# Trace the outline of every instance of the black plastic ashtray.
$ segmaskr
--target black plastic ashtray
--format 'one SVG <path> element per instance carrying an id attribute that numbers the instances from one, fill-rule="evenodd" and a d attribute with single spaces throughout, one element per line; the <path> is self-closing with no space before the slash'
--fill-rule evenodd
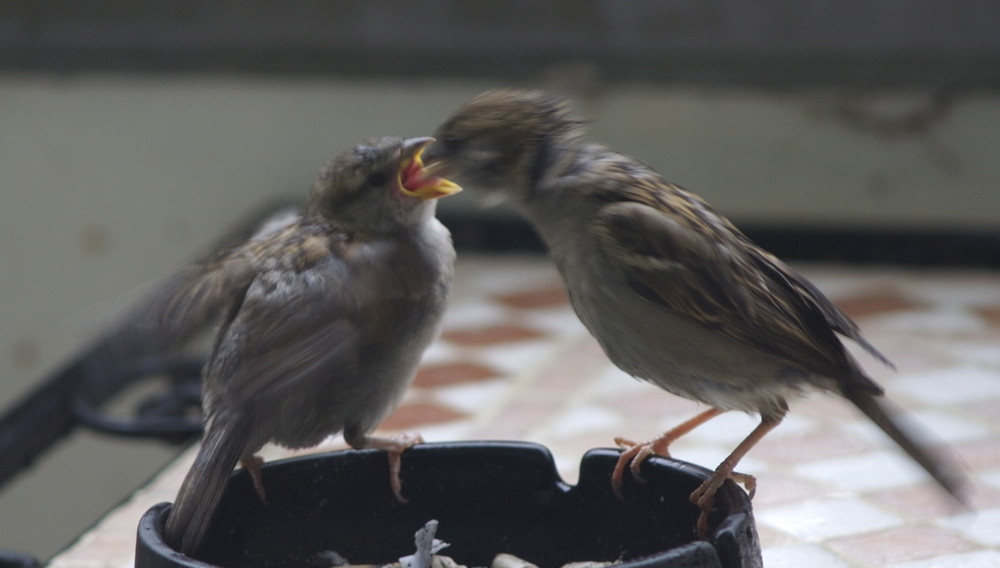
<path id="1" fill-rule="evenodd" d="M 706 469 L 671 459 L 651 458 L 642 464 L 643 484 L 626 476 L 623 501 L 612 494 L 609 478 L 619 453 L 609 449 L 590 450 L 582 459 L 579 484 L 571 487 L 560 479 L 549 451 L 543 446 L 517 442 L 461 442 L 416 445 L 402 455 L 402 481 L 407 503 L 398 503 L 389 489 L 387 456 L 381 451 L 345 451 L 273 462 L 262 467 L 262 479 L 269 495 L 266 506 L 257 498 L 247 473 L 239 470 L 232 476 L 197 559 L 185 556 L 162 542 L 162 529 L 171 505 L 162 503 L 151 508 L 139 522 L 135 568 L 321 566 L 316 560 L 332 550 L 353 564 L 385 564 L 414 553 L 414 533 L 432 519 L 439 523 L 436 537 L 451 545 L 441 552 L 465 566 L 489 566 L 496 554 L 509 553 L 544 568 L 554 568 L 576 561 L 622 561 L 621 567 L 761 567 L 760 545 L 747 495 L 730 481 L 720 489 L 710 525 L 717 528 L 703 541 L 694 533 L 698 511 L 687 498 L 710 472 Z"/>

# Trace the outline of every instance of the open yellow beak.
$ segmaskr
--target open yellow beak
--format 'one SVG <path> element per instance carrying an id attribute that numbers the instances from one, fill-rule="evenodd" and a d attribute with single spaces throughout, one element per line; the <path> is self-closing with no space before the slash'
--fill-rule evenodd
<path id="1" fill-rule="evenodd" d="M 404 155 L 398 175 L 399 187 L 404 194 L 426 200 L 439 198 L 457 193 L 462 190 L 461 186 L 445 178 L 433 175 L 425 169 L 421 156 L 427 146 L 434 142 L 434 138 L 426 137 L 412 138 L 404 141 Z"/>

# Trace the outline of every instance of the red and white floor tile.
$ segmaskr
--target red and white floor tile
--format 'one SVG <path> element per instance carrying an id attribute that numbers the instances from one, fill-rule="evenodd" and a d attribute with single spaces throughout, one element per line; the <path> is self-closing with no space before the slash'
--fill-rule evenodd
<path id="1" fill-rule="evenodd" d="M 843 267 L 801 266 L 801 270 L 859 322 L 867 337 L 894 361 L 898 370 L 884 368 L 859 351 L 858 356 L 895 402 L 955 449 L 967 465 L 975 484 L 974 512 L 958 511 L 894 445 L 845 402 L 820 393 L 793 403 L 790 416 L 747 457 L 739 469 L 757 475 L 759 484 L 754 506 L 766 566 L 828 568 L 890 566 L 896 568 L 1000 566 L 1000 273 Z M 463 255 L 458 264 L 454 300 L 445 322 L 442 338 L 429 350 L 412 389 L 381 431 L 420 431 L 428 441 L 503 439 L 534 441 L 549 446 L 566 481 L 573 482 L 580 457 L 589 448 L 612 446 L 614 436 L 648 439 L 697 412 L 699 407 L 629 377 L 612 366 L 572 313 L 553 267 L 543 257 Z M 171 500 L 194 455 L 192 449 L 50 564 L 57 567 L 119 567 L 131 564 L 135 527 L 141 514 L 156 502 Z M 677 458 L 713 468 L 756 425 L 756 418 L 733 412 L 713 420 L 676 443 L 671 450 Z M 291 456 L 292 452 L 270 446 L 261 453 L 268 460 Z M 338 437 L 309 453 L 345 447 Z"/>

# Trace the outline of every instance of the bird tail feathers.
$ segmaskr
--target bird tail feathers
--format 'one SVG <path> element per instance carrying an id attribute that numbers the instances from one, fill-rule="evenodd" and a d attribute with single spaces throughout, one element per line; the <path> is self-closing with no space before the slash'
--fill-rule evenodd
<path id="1" fill-rule="evenodd" d="M 200 449 L 191 468 L 184 479 L 166 522 L 165 539 L 168 544 L 186 554 L 196 552 L 208 528 L 209 523 L 222 496 L 226 483 L 246 446 L 246 429 L 237 424 L 222 424 L 216 419 L 207 429 Z"/>
<path id="2" fill-rule="evenodd" d="M 969 482 L 966 472 L 956 457 L 939 448 L 932 448 L 918 441 L 921 436 L 915 432 L 914 425 L 903 423 L 899 416 L 890 411 L 880 399 L 868 392 L 858 389 L 846 388 L 842 394 L 869 418 L 902 449 L 926 471 L 940 486 L 965 507 L 969 507 L 968 496 Z"/>

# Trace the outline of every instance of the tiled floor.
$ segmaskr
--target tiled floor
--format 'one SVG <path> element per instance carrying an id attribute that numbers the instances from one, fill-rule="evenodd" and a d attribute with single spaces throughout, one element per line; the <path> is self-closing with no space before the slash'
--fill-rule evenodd
<path id="1" fill-rule="evenodd" d="M 803 271 L 858 321 L 869 339 L 897 363 L 896 373 L 858 355 L 895 401 L 952 446 L 968 466 L 975 484 L 975 513 L 959 512 L 888 440 L 844 402 L 821 394 L 794 403 L 790 416 L 747 457 L 739 469 L 755 474 L 759 481 L 755 511 L 767 567 L 1000 567 L 1000 274 L 806 266 Z M 694 414 L 699 407 L 630 378 L 614 368 L 572 314 L 553 268 L 541 257 L 464 257 L 459 262 L 454 301 L 446 320 L 443 338 L 427 353 L 422 370 L 402 406 L 383 424 L 386 430 L 420 431 L 427 440 L 518 439 L 542 443 L 552 450 L 566 480 L 574 481 L 579 458 L 588 448 L 612 445 L 613 436 L 648 438 Z M 149 505 L 172 499 L 193 455 L 190 451 L 51 564 L 58 567 L 119 567 L 131 564 L 136 522 Z M 672 448 L 675 457 L 713 468 L 757 423 L 754 417 L 732 413 L 713 420 L 680 440 Z M 269 447 L 262 453 L 268 461 L 289 455 L 287 451 Z M 314 452 L 344 447 L 337 438 Z"/>

